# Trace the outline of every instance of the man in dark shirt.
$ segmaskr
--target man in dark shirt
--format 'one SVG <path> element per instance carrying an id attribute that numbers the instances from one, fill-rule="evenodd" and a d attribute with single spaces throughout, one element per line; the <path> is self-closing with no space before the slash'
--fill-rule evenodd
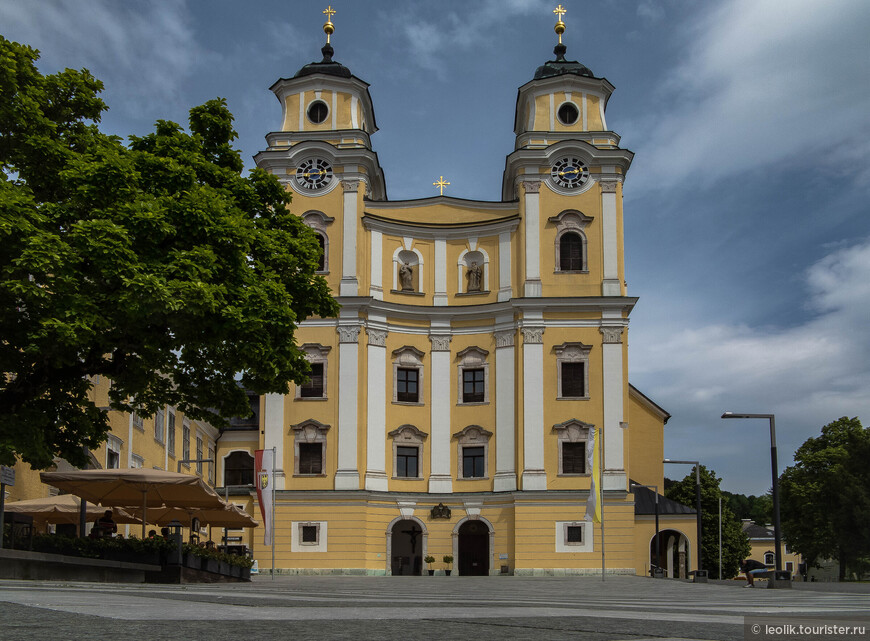
<path id="1" fill-rule="evenodd" d="M 747 584 L 745 587 L 754 588 L 754 575 L 765 573 L 768 571 L 767 567 L 762 563 L 756 560 L 750 559 L 746 559 L 740 563 L 740 570 L 746 574 Z"/>
<path id="2" fill-rule="evenodd" d="M 95 535 L 99 538 L 110 537 L 117 532 L 117 526 L 113 520 L 113 511 L 110 509 L 105 511 L 104 515 L 97 519 L 94 525 L 94 530 L 98 533 Z"/>

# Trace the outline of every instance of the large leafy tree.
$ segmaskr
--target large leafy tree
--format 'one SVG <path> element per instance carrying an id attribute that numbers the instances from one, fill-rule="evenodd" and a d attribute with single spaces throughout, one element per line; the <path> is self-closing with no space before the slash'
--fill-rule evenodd
<path id="1" fill-rule="evenodd" d="M 843 417 L 821 428 L 821 436 L 808 438 L 795 452 L 796 464 L 787 468 L 780 477 L 781 521 L 784 534 L 791 547 L 811 563 L 826 559 L 839 560 L 840 579 L 845 579 L 847 568 L 860 571 L 870 557 L 870 438 L 870 428 L 864 428 L 858 418 Z"/>
<path id="2" fill-rule="evenodd" d="M 157 121 L 155 132 L 123 144 L 119 138 L 102 134 L 97 125 L 106 106 L 99 97 L 102 84 L 85 70 L 43 75 L 36 69 L 37 50 L 0 38 L 0 373 L 0 463 L 11 464 L 18 456 L 38 469 L 48 466 L 56 454 L 78 464 L 84 461 L 82 446 L 97 447 L 108 430 L 107 410 L 88 398 L 95 375 L 111 379 L 110 403 L 113 409 L 151 414 L 164 404 L 177 405 L 184 413 L 222 423 L 221 417 L 250 413 L 242 386 L 258 392 L 285 392 L 289 380 L 304 380 L 310 368 L 294 342 L 295 327 L 305 317 L 335 315 L 337 307 L 324 280 L 315 274 L 321 251 L 315 237 L 287 208 L 290 198 L 274 176 L 257 169 L 243 177 L 243 163 L 230 142 L 236 137 L 225 101 L 213 100 L 190 110 L 189 134 L 173 122 Z"/>
<path id="3" fill-rule="evenodd" d="M 700 470 L 702 516 L 702 548 L 704 569 L 709 570 L 711 578 L 733 578 L 739 572 L 739 563 L 748 556 L 750 549 L 749 541 L 742 529 L 740 521 L 736 518 L 720 488 L 721 479 L 716 476 L 714 472 L 701 465 Z M 696 506 L 696 478 L 694 469 L 680 481 L 669 484 L 665 493 L 666 497 L 688 506 Z M 722 568 L 719 567 L 719 501 L 722 497 Z"/>

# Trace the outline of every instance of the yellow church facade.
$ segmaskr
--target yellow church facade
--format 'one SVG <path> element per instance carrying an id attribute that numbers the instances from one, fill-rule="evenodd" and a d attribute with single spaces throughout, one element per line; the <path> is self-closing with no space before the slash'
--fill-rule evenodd
<path id="1" fill-rule="evenodd" d="M 276 451 L 275 570 L 292 573 L 419 574 L 430 568 L 464 574 L 594 574 L 602 572 L 602 544 L 606 573 L 643 574 L 649 570 L 655 525 L 648 514 L 638 514 L 632 483 L 663 488 L 663 431 L 668 414 L 628 383 L 628 323 L 637 299 L 627 295 L 624 272 L 622 187 L 633 157 L 607 125 L 604 111 L 614 87 L 582 65 L 566 59 L 564 44 L 517 93 L 514 145 L 507 157 L 499 201 L 472 201 L 442 195 L 414 200 L 388 201 L 384 175 L 370 141 L 377 128 L 368 85 L 335 60 L 328 42 L 321 59 L 271 86 L 281 106 L 280 129 L 267 135 L 268 147 L 255 157 L 257 165 L 276 175 L 293 194 L 292 208 L 318 234 L 325 253 L 320 269 L 342 306 L 339 317 L 302 322 L 296 338 L 313 367 L 310 382 L 254 400 L 256 420 L 223 433 L 217 444 L 218 474 L 234 487 L 226 471 L 262 448 Z M 672 576 L 694 569 L 695 515 L 688 510 L 661 515 L 660 546 L 670 557 Z M 586 447 L 593 433 L 602 447 L 603 527 L 584 519 L 593 478 Z M 258 531 L 246 536 L 261 569 L 270 568 L 272 552 Z M 247 502 L 248 490 L 233 487 L 234 500 Z"/>

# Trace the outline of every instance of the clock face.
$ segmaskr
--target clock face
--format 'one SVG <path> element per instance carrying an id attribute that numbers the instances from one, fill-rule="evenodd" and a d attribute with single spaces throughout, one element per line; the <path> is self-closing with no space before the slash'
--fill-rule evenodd
<path id="1" fill-rule="evenodd" d="M 574 157 L 565 157 L 555 162 L 551 169 L 550 175 L 552 180 L 559 186 L 570 189 L 578 188 L 585 184 L 589 178 L 589 172 L 587 167 L 578 159 Z"/>
<path id="2" fill-rule="evenodd" d="M 315 190 L 320 189 L 329 185 L 333 177 L 332 166 L 325 160 L 316 158 L 303 161 L 297 168 L 295 177 L 298 185 L 303 188 L 309 190 Z"/>

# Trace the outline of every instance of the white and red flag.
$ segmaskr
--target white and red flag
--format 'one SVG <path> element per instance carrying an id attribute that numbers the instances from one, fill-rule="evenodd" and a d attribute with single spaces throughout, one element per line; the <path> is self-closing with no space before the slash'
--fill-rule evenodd
<path id="1" fill-rule="evenodd" d="M 274 449 L 255 450 L 256 489 L 264 526 L 264 545 L 271 546 L 273 535 L 273 495 L 274 473 Z"/>

